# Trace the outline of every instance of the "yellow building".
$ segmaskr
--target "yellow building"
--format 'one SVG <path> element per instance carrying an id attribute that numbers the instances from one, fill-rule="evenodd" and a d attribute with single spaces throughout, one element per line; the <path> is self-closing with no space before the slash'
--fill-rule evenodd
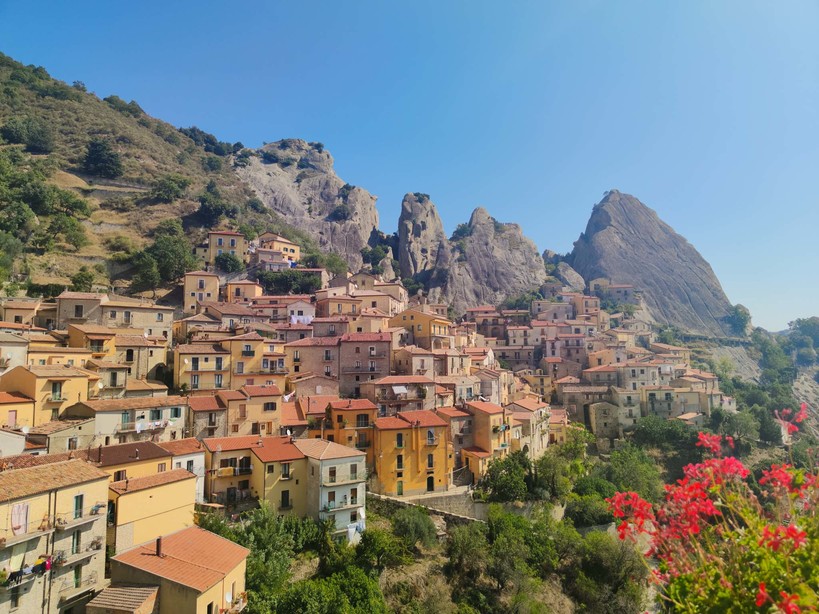
<path id="1" fill-rule="evenodd" d="M 284 259 L 293 262 L 298 262 L 300 259 L 300 246 L 279 235 L 267 232 L 259 236 L 259 243 L 262 248 L 281 252 Z"/>
<path id="2" fill-rule="evenodd" d="M 191 391 L 200 390 L 215 390 L 224 389 L 229 387 L 231 365 L 230 362 L 231 356 L 229 351 L 218 344 L 212 343 L 198 343 L 194 344 L 182 344 L 177 346 L 174 351 L 174 386 L 179 389 L 184 387 Z"/>
<path id="3" fill-rule="evenodd" d="M 184 469 L 175 469 L 147 476 L 119 481 L 108 484 L 108 522 L 107 545 L 112 548 L 114 553 L 119 553 L 134 546 L 193 525 L 196 484 L 196 475 Z"/>
<path id="4" fill-rule="evenodd" d="M 99 380 L 98 376 L 90 372 L 67 366 L 34 366 L 26 367 L 18 366 L 5 373 L 0 380 L 0 391 L 20 393 L 34 400 L 34 413 L 32 427 L 57 419 L 63 410 L 77 402 L 83 402 L 89 399 L 89 389 Z"/>
<path id="5" fill-rule="evenodd" d="M 246 561 L 249 551 L 245 548 L 196 526 L 192 526 L 164 536 L 154 541 L 121 553 L 111 559 L 111 578 L 113 586 L 124 585 L 159 586 L 158 614 L 238 614 L 246 604 L 245 581 Z"/>
<path id="6" fill-rule="evenodd" d="M 247 243 L 245 237 L 240 233 L 232 231 L 212 231 L 208 233 L 208 251 L 205 257 L 206 261 L 209 265 L 214 265 L 216 257 L 222 254 L 232 254 L 244 262 L 247 262 Z"/>
<path id="7" fill-rule="evenodd" d="M 0 425 L 4 428 L 12 428 L 31 427 L 35 426 L 36 414 L 34 400 L 21 393 L 15 392 L 0 392 Z"/>
<path id="8" fill-rule="evenodd" d="M 352 448 L 360 450 L 366 454 L 366 463 L 369 468 L 374 468 L 373 443 L 373 430 L 378 411 L 378 407 L 367 399 L 334 399 L 328 403 L 324 419 L 313 419 L 308 422 L 308 436 L 312 438 L 320 438 Z"/>
<path id="9" fill-rule="evenodd" d="M 240 398 L 235 401 L 228 399 L 228 416 L 229 434 L 234 435 L 256 435 L 260 434 L 275 435 L 280 431 L 282 394 L 278 386 L 245 385 L 237 392 Z"/>
<path id="10" fill-rule="evenodd" d="M 257 283 L 247 280 L 227 282 L 226 287 L 225 298 L 228 303 L 248 303 L 264 294 L 263 287 Z"/>
<path id="11" fill-rule="evenodd" d="M 206 479 L 205 485 L 206 495 L 210 502 L 234 505 L 255 497 L 269 502 L 273 510 L 303 517 L 307 515 L 307 464 L 305 455 L 286 437 L 263 437 L 255 435 L 241 437 L 209 438 L 202 441 L 205 447 Z"/>
<path id="12" fill-rule="evenodd" d="M 105 473 L 83 461 L 77 459 L 0 471 L 0 576 L 5 580 L 0 591 L 0 612 L 66 612 L 73 608 L 81 609 L 92 593 L 105 585 L 105 506 L 108 477 Z M 36 572 L 46 561 L 50 561 L 50 573 Z M 10 574 L 14 574 L 15 581 L 9 584 Z"/>
<path id="13" fill-rule="evenodd" d="M 198 312 L 198 303 L 205 301 L 211 301 L 218 300 L 219 296 L 219 278 L 217 274 L 201 270 L 186 273 L 184 277 L 183 286 L 183 311 L 187 314 L 194 314 Z"/>
<path id="14" fill-rule="evenodd" d="M 402 327 L 411 333 L 408 343 L 413 344 L 425 349 L 439 349 L 451 347 L 452 339 L 450 332 L 451 321 L 435 313 L 424 312 L 419 309 L 411 308 L 398 313 L 389 320 L 390 327 Z"/>
<path id="15" fill-rule="evenodd" d="M 465 465 L 472 473 L 476 480 L 482 476 L 492 459 L 505 457 L 510 451 L 511 440 L 510 420 L 504 408 L 492 403 L 477 401 L 465 403 L 465 409 L 472 417 L 474 429 L 473 441 L 475 445 L 462 450 Z"/>
<path id="16" fill-rule="evenodd" d="M 381 494 L 397 496 L 422 494 L 428 492 L 445 491 L 449 488 L 453 466 L 451 444 L 447 431 L 449 423 L 429 410 L 417 410 L 399 413 L 395 416 L 376 419 L 374 431 L 374 449 L 375 465 L 374 488 Z"/>

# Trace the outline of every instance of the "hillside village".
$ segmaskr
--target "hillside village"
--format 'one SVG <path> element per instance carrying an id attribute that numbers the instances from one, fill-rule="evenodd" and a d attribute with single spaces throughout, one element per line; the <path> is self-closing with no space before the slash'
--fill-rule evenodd
<path id="1" fill-rule="evenodd" d="M 689 349 L 657 341 L 651 326 L 639 319 L 640 289 L 603 278 L 592 281 L 585 294 L 548 282 L 527 310 L 477 304 L 460 315 L 409 292 L 401 282 L 367 272 L 333 276 L 324 269 L 300 266 L 300 245 L 272 232 L 250 241 L 236 231 L 216 231 L 195 249 L 201 269 L 185 273 L 176 291 L 158 301 L 103 292 L 64 291 L 53 300 L 5 299 L 0 307 L 0 566 L 0 610 L 64 612 L 75 606 L 97 614 L 127 600 L 135 611 L 150 611 L 160 599 L 178 604 L 178 611 L 239 613 L 247 604 L 244 575 L 248 550 L 194 525 L 195 512 L 214 511 L 229 517 L 265 503 L 278 514 L 333 521 L 336 539 L 357 542 L 367 525 L 367 492 L 393 499 L 441 496 L 467 497 L 493 461 L 520 450 L 534 461 L 577 428 L 592 432 L 598 454 L 615 449 L 641 417 L 652 415 L 693 426 L 703 426 L 714 408 L 736 412 L 734 399 L 722 393 L 716 375 L 693 367 Z M 258 280 L 261 272 L 267 282 L 279 276 L 310 278 L 314 293 L 271 295 Z M 243 270 L 225 274 L 215 266 L 223 253 L 242 260 Z"/>

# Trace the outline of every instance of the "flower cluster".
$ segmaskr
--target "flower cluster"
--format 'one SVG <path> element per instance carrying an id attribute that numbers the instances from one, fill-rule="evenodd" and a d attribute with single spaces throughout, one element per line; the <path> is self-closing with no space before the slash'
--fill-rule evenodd
<path id="1" fill-rule="evenodd" d="M 705 461 L 684 467 L 684 478 L 665 487 L 664 501 L 655 508 L 634 492 L 618 493 L 607 500 L 613 515 L 619 520 L 619 538 L 649 545 L 646 556 L 658 563 L 652 575 L 661 586 L 661 594 L 673 607 L 689 611 L 756 611 L 798 613 L 819 610 L 819 566 L 814 563 L 819 550 L 819 486 L 816 473 L 785 464 L 774 465 L 762 472 L 758 492 L 749 483 L 750 471 L 734 456 L 723 456 L 723 452 L 733 448 L 733 439 L 700 432 L 697 445 L 704 450 Z M 797 430 L 806 413 L 805 405 L 794 415 L 789 409 L 778 412 L 777 417 Z M 755 492 L 763 493 L 759 500 Z"/>

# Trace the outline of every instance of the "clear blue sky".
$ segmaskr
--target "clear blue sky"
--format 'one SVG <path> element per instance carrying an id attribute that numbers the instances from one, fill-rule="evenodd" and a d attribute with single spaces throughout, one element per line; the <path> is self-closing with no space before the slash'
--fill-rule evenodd
<path id="1" fill-rule="evenodd" d="M 613 187 L 637 196 L 690 241 L 713 266 L 732 302 L 748 305 L 756 323 L 776 331 L 793 318 L 819 314 L 819 210 L 815 180 L 819 166 L 819 2 L 692 1 L 674 2 L 641 1 L 491 2 L 468 1 L 184 2 L 31 2 L 0 0 L 0 50 L 21 61 L 45 66 L 56 78 L 83 81 L 95 93 L 136 100 L 151 114 L 181 126 L 196 125 L 224 139 L 252 146 L 290 136 L 324 142 L 334 156 L 339 176 L 378 195 L 382 230 L 394 231 L 403 193 L 414 190 L 431 194 L 449 231 L 480 204 L 501 221 L 518 221 L 539 247 L 568 252 L 604 191 Z"/>

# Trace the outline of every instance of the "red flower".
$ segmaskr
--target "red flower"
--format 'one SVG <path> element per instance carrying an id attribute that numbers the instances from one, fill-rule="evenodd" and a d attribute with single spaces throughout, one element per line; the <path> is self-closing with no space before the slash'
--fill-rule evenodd
<path id="1" fill-rule="evenodd" d="M 801 403 L 800 410 L 795 417 L 795 422 L 800 423 L 807 417 L 807 407 L 806 403 Z"/>
<path id="2" fill-rule="evenodd" d="M 766 586 L 764 582 L 760 582 L 756 600 L 756 606 L 760 607 L 764 604 L 772 600 L 766 589 Z"/>
<path id="3" fill-rule="evenodd" d="M 710 435 L 699 431 L 698 436 L 698 441 L 696 446 L 705 448 L 714 455 L 719 455 L 721 451 L 721 436 L 717 435 Z"/>
<path id="4" fill-rule="evenodd" d="M 780 595 L 784 600 L 780 602 L 776 606 L 786 614 L 801 614 L 802 611 L 796 603 L 800 598 L 798 594 L 794 594 L 790 595 L 784 591 L 780 591 Z"/>
<path id="5" fill-rule="evenodd" d="M 770 470 L 763 470 L 763 477 L 759 480 L 759 484 L 764 486 L 769 484 L 775 491 L 781 489 L 791 491 L 793 483 L 793 475 L 789 470 L 793 468 L 786 463 L 781 465 L 772 465 Z"/>

